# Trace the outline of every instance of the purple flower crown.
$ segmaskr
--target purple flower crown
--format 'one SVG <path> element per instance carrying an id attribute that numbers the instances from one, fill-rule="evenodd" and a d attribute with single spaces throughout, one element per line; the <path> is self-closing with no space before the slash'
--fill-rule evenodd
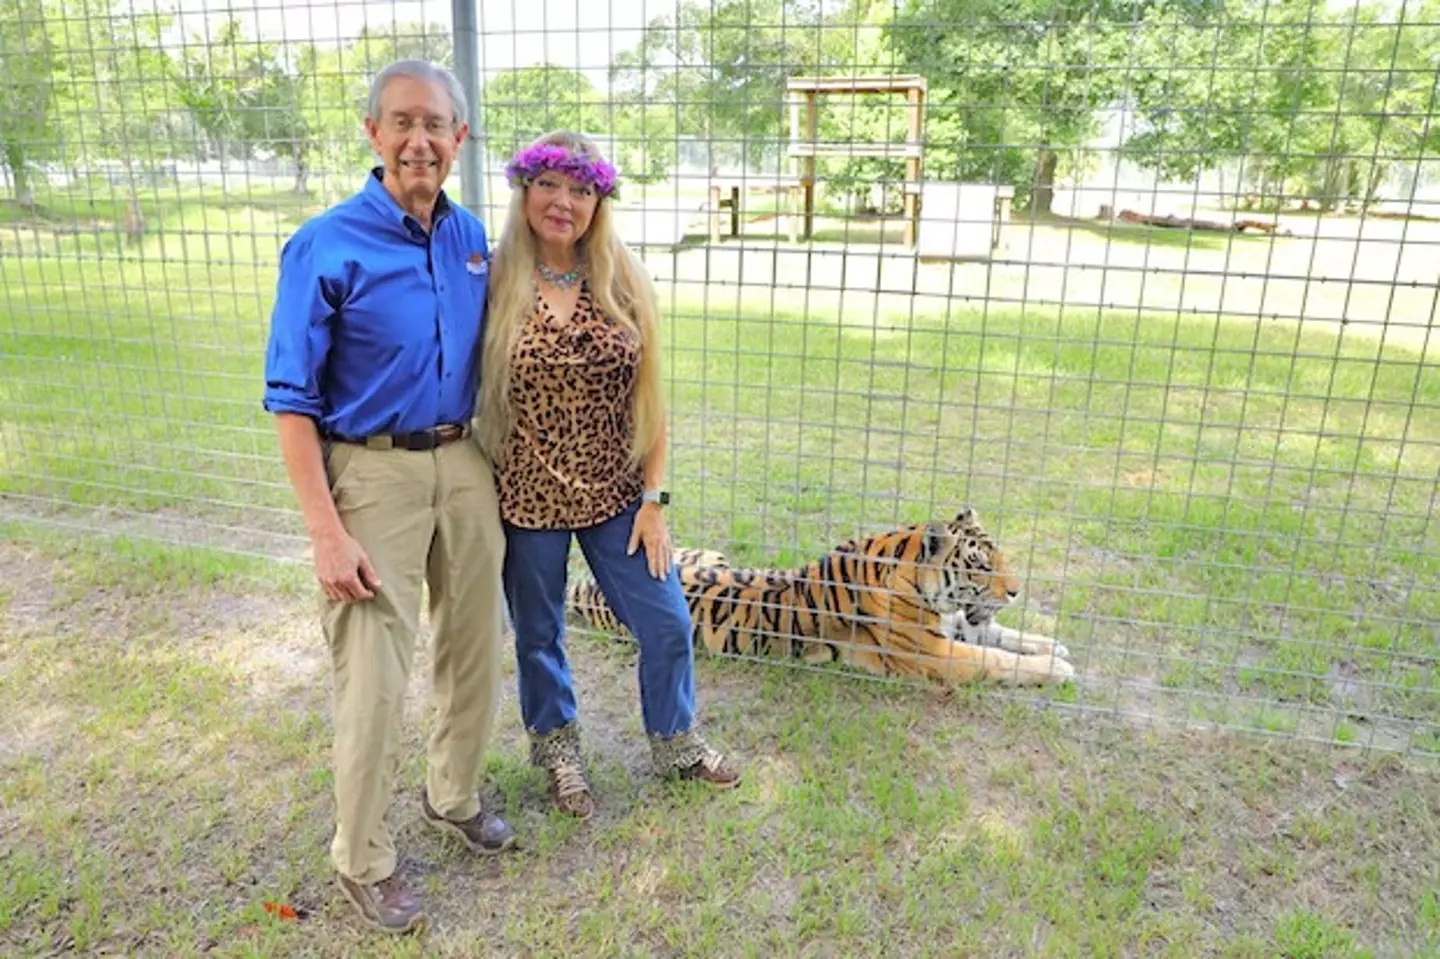
<path id="1" fill-rule="evenodd" d="M 617 176 L 615 168 L 603 159 L 589 154 L 572 154 L 563 147 L 554 144 L 543 143 L 533 145 L 517 153 L 507 165 L 506 174 L 512 187 L 530 183 L 545 170 L 552 170 L 592 185 L 601 197 L 615 196 L 617 189 Z"/>

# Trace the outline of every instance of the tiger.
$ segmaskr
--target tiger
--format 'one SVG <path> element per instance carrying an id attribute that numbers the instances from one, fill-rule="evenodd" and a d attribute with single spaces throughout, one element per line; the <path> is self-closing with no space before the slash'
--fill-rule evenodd
<path id="1" fill-rule="evenodd" d="M 1019 685 L 1040 685 L 1071 680 L 1075 672 L 1066 647 L 1053 639 L 1000 626 L 993 617 L 1017 598 L 1022 584 L 973 508 L 966 506 L 950 522 L 931 520 L 845 541 L 811 562 L 789 569 L 731 567 L 722 552 L 694 547 L 677 547 L 671 551 L 693 624 L 692 642 L 712 653 L 751 657 L 784 656 L 807 662 L 833 662 L 887 677 L 921 677 L 950 685 L 982 681 Z M 618 636 L 628 632 L 593 579 L 583 577 L 567 586 L 566 607 L 583 626 Z"/>

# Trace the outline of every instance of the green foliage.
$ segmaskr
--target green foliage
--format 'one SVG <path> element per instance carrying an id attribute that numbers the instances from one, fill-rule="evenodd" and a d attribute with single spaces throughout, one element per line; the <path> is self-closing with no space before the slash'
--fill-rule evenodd
<path id="1" fill-rule="evenodd" d="M 823 23 L 818 4 L 760 0 L 685 1 L 678 5 L 674 14 L 655 18 L 649 23 L 637 48 L 617 56 L 611 73 L 624 103 L 643 103 L 664 114 L 678 135 L 708 140 L 712 171 L 726 161 L 742 159 L 758 164 L 777 150 L 786 121 L 785 81 L 793 75 L 815 72 L 822 64 L 817 27 Z"/>
<path id="2" fill-rule="evenodd" d="M 350 45 L 346 62 L 347 70 L 354 71 L 358 64 L 361 74 L 372 76 L 392 61 L 400 59 L 424 59 L 453 70 L 453 43 L 450 30 L 447 26 L 436 23 L 427 24 L 406 23 L 397 25 L 390 32 L 368 27 L 363 29 L 354 43 Z"/>
<path id="3" fill-rule="evenodd" d="M 248 36 L 235 18 L 168 49 L 159 44 L 169 34 L 174 18 L 106 0 L 0 0 L 0 159 L 23 201 L 28 194 L 27 174 L 40 162 L 54 159 L 77 171 L 113 164 L 122 173 L 135 208 L 141 171 L 154 171 L 174 159 L 233 160 L 276 158 L 291 162 L 296 172 L 295 192 L 306 193 L 309 176 L 318 169 L 336 172 L 362 169 L 369 154 L 362 125 L 368 82 L 383 64 L 400 57 L 423 57 L 449 66 L 453 59 L 449 29 L 435 24 L 399 24 L 384 32 L 368 27 L 350 44 L 281 43 Z"/>
<path id="4" fill-rule="evenodd" d="M 177 94 L 210 140 L 214 155 L 246 159 L 264 151 L 290 159 L 298 169 L 296 191 L 302 193 L 315 139 L 316 118 L 303 109 L 302 97 L 307 71 L 288 71 L 276 44 L 244 39 L 239 23 L 232 19 L 224 23 L 216 40 L 206 45 L 200 37 L 192 50 L 175 69 Z M 307 56 L 313 70 L 313 47 Z"/>
<path id="5" fill-rule="evenodd" d="M 171 66 L 178 97 L 208 139 L 211 156 L 245 159 L 268 155 L 289 159 L 296 171 L 295 192 L 305 194 L 309 172 L 318 167 L 341 171 L 362 162 L 360 123 L 366 93 L 361 75 L 343 73 L 338 51 L 323 51 L 311 44 L 303 44 L 293 62 L 287 62 L 281 45 L 245 37 L 239 24 L 232 19 L 224 24 L 213 42 L 197 36 L 183 59 Z M 372 73 L 389 61 L 395 48 L 407 55 L 423 51 L 403 49 L 388 39 L 363 34 L 349 53 Z"/>
<path id="6" fill-rule="evenodd" d="M 156 12 L 137 14 L 130 5 L 111 4 L 101 0 L 48 0 L 46 11 L 53 37 L 65 38 L 55 57 L 53 75 L 62 132 L 62 153 L 69 164 L 109 160 L 123 168 L 130 190 L 135 189 L 137 168 L 153 169 L 158 162 L 184 152 L 176 149 L 181 120 L 173 105 L 177 102 L 167 56 L 158 44 L 173 18 Z"/>
<path id="7" fill-rule="evenodd" d="M 45 29 L 44 12 L 39 0 L 0 0 L 0 164 L 9 176 L 16 200 L 24 206 L 33 205 L 33 192 L 30 183 L 32 167 L 50 157 L 55 151 L 54 89 L 49 76 L 54 68 L 55 47 Z"/>
<path id="8" fill-rule="evenodd" d="M 1097 111 L 1114 103 L 1121 96 L 1127 73 L 1105 68 L 1124 59 L 1128 40 L 1123 27 L 1135 17 L 1137 4 L 1115 0 L 909 0 L 891 28 L 889 37 L 908 65 L 929 78 L 931 89 L 927 129 L 927 168 L 931 177 L 1014 184 L 1017 206 L 1031 200 L 1040 211 L 1048 211 L 1062 152 L 1084 145 L 1098 133 Z"/>
<path id="9" fill-rule="evenodd" d="M 1169 178 L 1190 179 L 1227 161 L 1244 161 L 1247 187 L 1263 196 L 1313 197 L 1326 210 L 1348 196 L 1371 202 L 1392 166 L 1440 143 L 1427 120 L 1435 110 L 1433 52 L 1440 44 L 1440 2 L 1427 0 L 1402 20 L 1372 2 L 1330 12 L 1320 0 L 1225 0 L 1201 7 L 1181 0 L 1168 0 L 1151 8 L 1134 32 L 1132 98 L 1140 126 L 1124 145 L 1126 155 Z"/>
<path id="10" fill-rule="evenodd" d="M 506 158 L 544 133 L 561 128 L 593 133 L 601 133 L 606 116 L 601 99 L 588 79 L 579 72 L 551 65 L 538 65 L 502 72 L 485 85 L 483 124 L 491 149 L 497 158 Z"/>
<path id="11" fill-rule="evenodd" d="M 1440 150 L 1434 51 L 1440 47 L 1440 0 L 1367 1 L 1342 8 L 1315 0 L 938 0 L 682 0 L 614 56 L 605 90 L 574 69 L 543 63 L 503 72 L 488 82 L 481 98 L 481 134 L 498 159 L 550 128 L 575 127 L 604 139 L 626 180 L 659 180 L 670 174 L 686 141 L 694 141 L 711 171 L 740 164 L 793 173 L 785 151 L 790 115 L 785 82 L 795 76 L 923 75 L 928 83 L 925 177 L 987 181 L 1014 185 L 1017 205 L 1047 210 L 1057 181 L 1094 165 L 1093 143 L 1107 116 L 1125 116 L 1123 155 L 1166 178 L 1193 179 L 1208 170 L 1242 164 L 1245 188 L 1262 200 L 1298 196 L 1327 210 L 1342 202 L 1374 203 L 1389 176 Z M 449 28 L 421 22 L 366 29 L 351 43 L 309 43 L 247 37 L 234 19 L 168 48 L 173 16 L 112 0 L 0 0 L 0 163 L 21 205 L 33 205 L 31 182 L 47 164 L 78 172 L 106 166 L 133 194 L 142 175 L 176 159 L 283 159 L 293 166 L 300 194 L 313 171 L 360 171 L 369 155 L 361 124 L 369 78 L 390 59 L 416 56 L 453 64 Z M 828 95 L 820 98 L 817 137 L 826 143 L 899 143 L 908 131 L 902 97 Z M 876 184 L 895 183 L 905 174 L 899 158 L 820 159 L 821 204 L 850 210 L 867 203 Z M 880 204 L 894 213 L 900 192 L 891 190 Z"/>

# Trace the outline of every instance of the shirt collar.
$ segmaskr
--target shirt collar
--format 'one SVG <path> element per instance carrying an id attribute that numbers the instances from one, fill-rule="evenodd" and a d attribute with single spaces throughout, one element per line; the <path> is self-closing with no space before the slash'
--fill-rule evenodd
<path id="1" fill-rule="evenodd" d="M 383 184 L 383 166 L 374 166 L 366 180 L 363 193 L 370 206 L 403 231 L 408 233 L 412 231 L 423 232 L 418 221 L 401 207 Z M 451 212 L 451 206 L 447 193 L 442 189 L 438 195 L 432 219 L 432 233 L 445 216 Z"/>

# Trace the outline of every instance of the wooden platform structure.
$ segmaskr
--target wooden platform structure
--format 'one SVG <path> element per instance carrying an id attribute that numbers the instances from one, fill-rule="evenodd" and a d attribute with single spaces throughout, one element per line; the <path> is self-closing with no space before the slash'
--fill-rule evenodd
<path id="1" fill-rule="evenodd" d="M 883 75 L 866 77 L 792 77 L 787 82 L 787 97 L 790 112 L 788 156 L 798 161 L 798 190 L 803 222 L 801 234 L 806 239 L 812 238 L 814 222 L 815 171 L 817 158 L 880 157 L 885 158 L 904 157 L 906 167 L 903 200 L 905 222 L 904 242 L 906 247 L 914 249 L 918 239 L 922 161 L 923 120 L 927 91 L 926 81 L 921 75 Z M 905 96 L 907 104 L 907 139 L 902 143 L 826 143 L 817 140 L 817 98 L 822 95 L 862 95 Z"/>

